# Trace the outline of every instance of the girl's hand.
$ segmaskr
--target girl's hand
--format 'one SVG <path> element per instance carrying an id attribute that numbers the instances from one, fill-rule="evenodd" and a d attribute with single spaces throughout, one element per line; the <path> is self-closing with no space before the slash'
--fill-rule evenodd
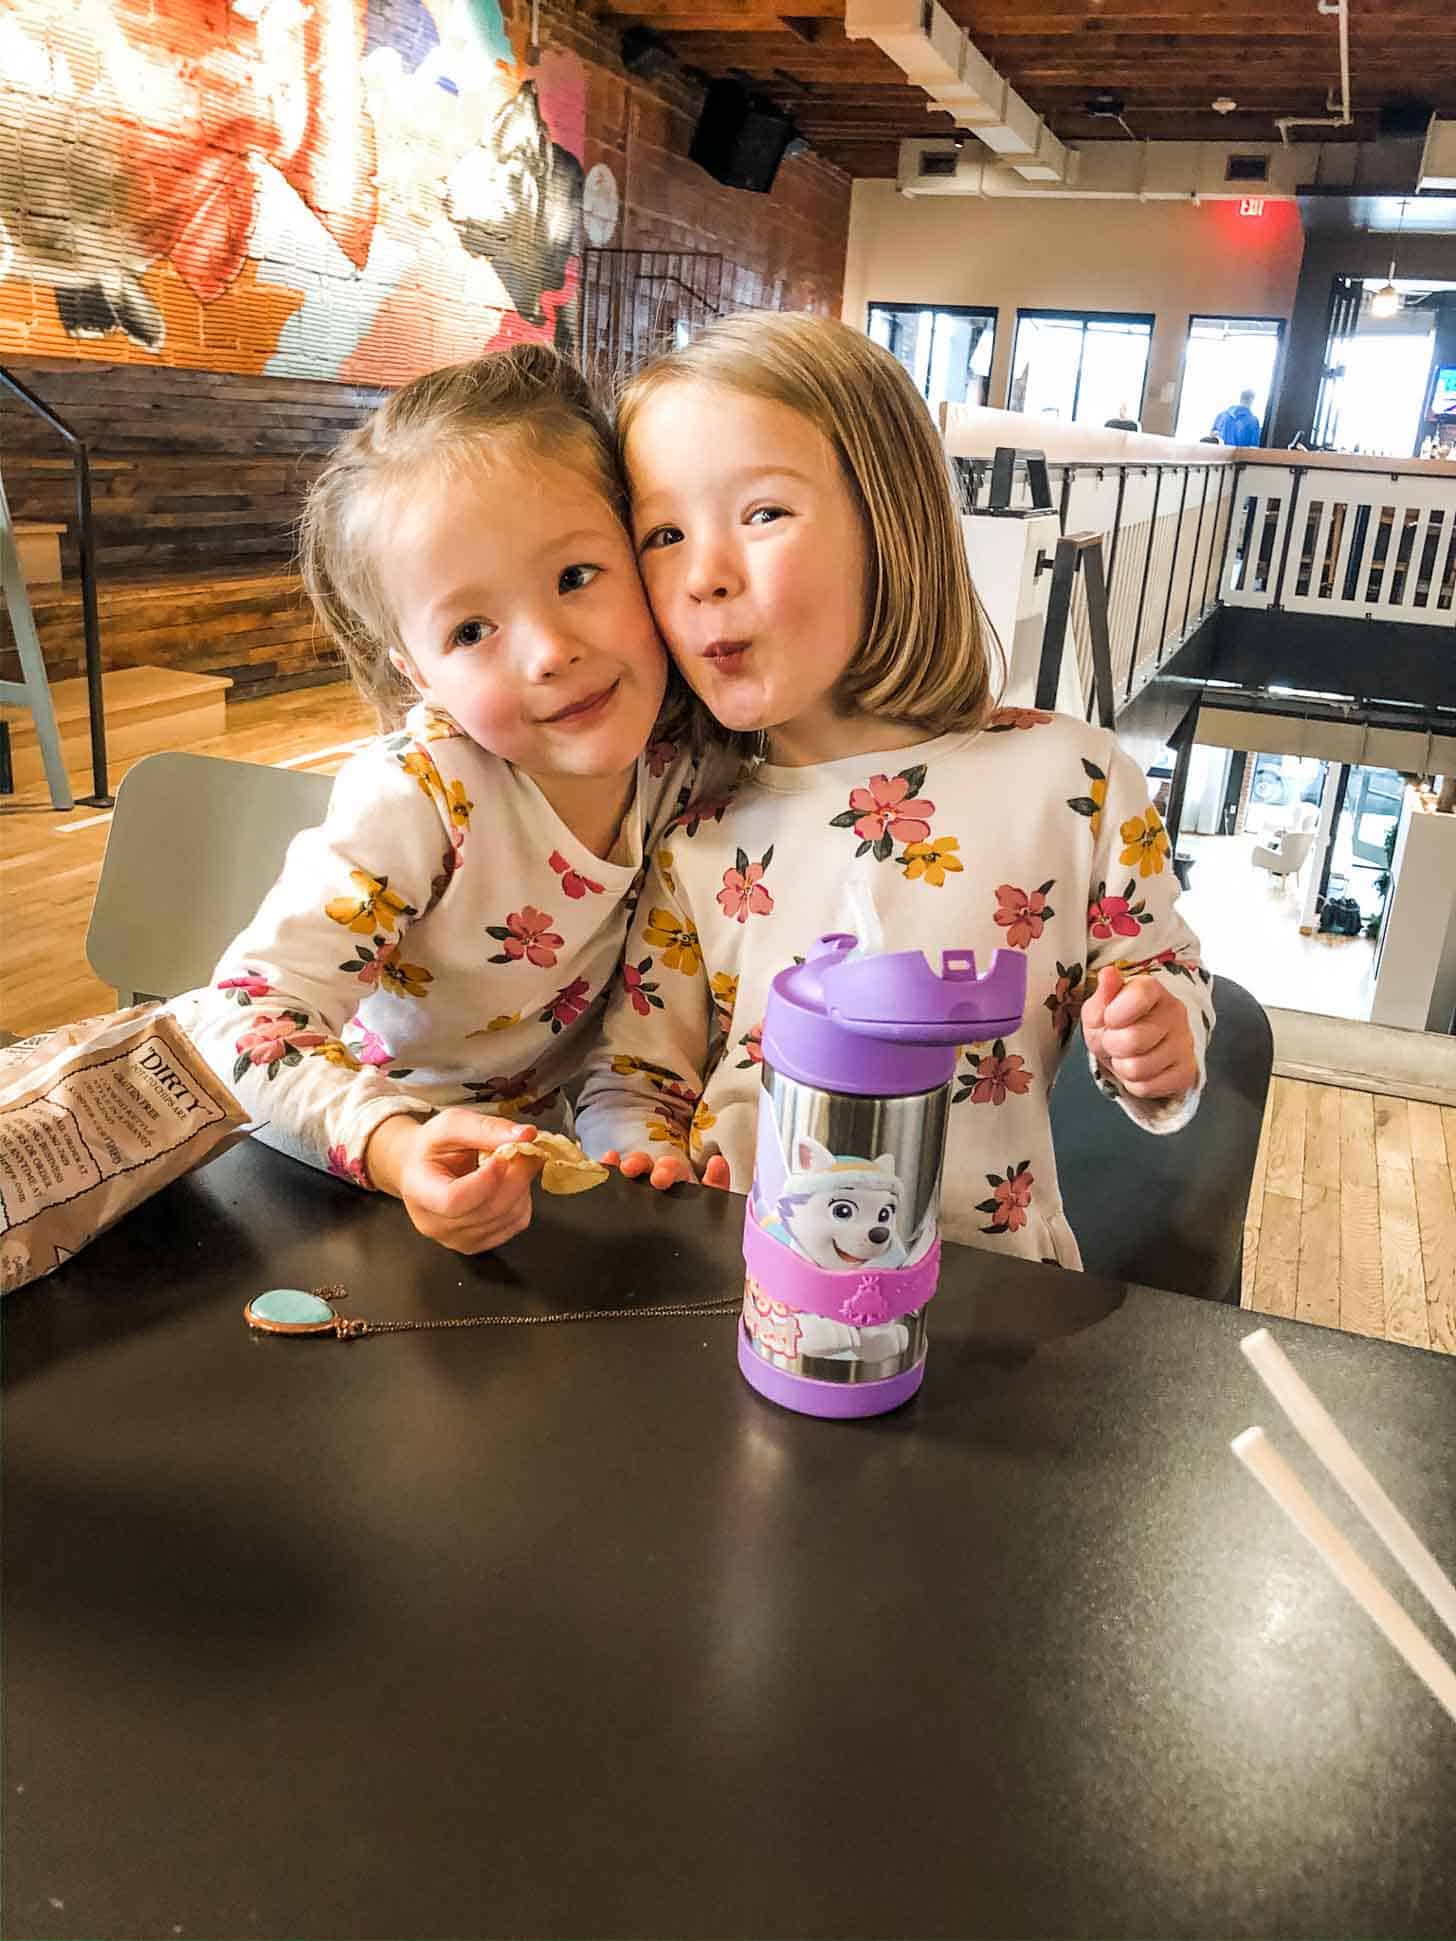
<path id="1" fill-rule="evenodd" d="M 659 1191 L 680 1183 L 699 1183 L 699 1176 L 685 1155 L 674 1153 L 657 1156 L 639 1150 L 623 1155 L 614 1149 L 601 1155 L 601 1163 L 619 1169 L 626 1178 L 648 1177 L 651 1185 Z M 730 1171 L 727 1161 L 716 1155 L 709 1159 L 701 1177 L 701 1184 L 726 1190 L 730 1185 Z"/>
<path id="2" fill-rule="evenodd" d="M 1131 1097 L 1154 1099 L 1172 1097 L 1191 1090 L 1198 1077 L 1192 1030 L 1186 1009 L 1160 977 L 1145 974 L 1126 982 L 1118 969 L 1110 967 L 1100 972 L 1095 990 L 1080 1013 L 1087 1049 Z"/>
<path id="3" fill-rule="evenodd" d="M 375 1186 L 400 1198 L 417 1230 L 451 1250 L 469 1255 L 498 1247 L 525 1229 L 531 1220 L 531 1186 L 541 1164 L 523 1154 L 499 1163 L 489 1157 L 495 1148 L 508 1142 L 535 1139 L 535 1128 L 454 1106 L 424 1122 L 400 1113 L 382 1121 L 367 1142 L 365 1165 Z"/>

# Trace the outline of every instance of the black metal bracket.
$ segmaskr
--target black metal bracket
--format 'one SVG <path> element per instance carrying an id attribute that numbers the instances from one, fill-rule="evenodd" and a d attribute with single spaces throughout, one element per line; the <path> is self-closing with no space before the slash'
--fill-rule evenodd
<path id="1" fill-rule="evenodd" d="M 1111 729 L 1115 722 L 1109 621 L 1100 532 L 1062 535 L 1056 546 L 1034 705 L 1039 709 L 1055 709 L 1070 620 L 1075 578 L 1080 569 L 1084 580 L 1093 672 L 1093 714 L 1099 725 Z"/>
<path id="2" fill-rule="evenodd" d="M 974 508 L 977 512 L 993 516 L 1023 518 L 1032 513 L 1053 511 L 1053 505 L 1047 461 L 1044 452 L 999 446 L 993 456 L 988 501 L 984 507 Z M 1030 506 L 1012 506 L 1011 501 L 1018 464 L 1024 465 L 1031 499 Z"/>

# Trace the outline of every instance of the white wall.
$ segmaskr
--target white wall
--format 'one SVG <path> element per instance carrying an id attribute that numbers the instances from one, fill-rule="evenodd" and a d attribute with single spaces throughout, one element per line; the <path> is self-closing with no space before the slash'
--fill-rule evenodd
<path id="1" fill-rule="evenodd" d="M 1148 431 L 1171 433 L 1177 383 L 1190 314 L 1290 316 L 1304 246 L 1296 204 L 1266 201 L 1260 217 L 1241 217 L 1234 202 L 1147 203 L 1044 198 L 901 197 L 890 180 L 860 180 L 853 184 L 843 316 L 863 328 L 870 301 L 978 304 L 1000 308 L 988 404 L 1005 405 L 1017 307 L 1152 312 L 1156 318 L 1143 422 Z"/>

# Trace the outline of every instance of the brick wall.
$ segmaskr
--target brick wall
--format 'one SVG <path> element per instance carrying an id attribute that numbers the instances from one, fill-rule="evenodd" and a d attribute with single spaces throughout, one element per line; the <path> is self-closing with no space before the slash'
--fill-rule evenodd
<path id="1" fill-rule="evenodd" d="M 574 343 L 577 269 L 572 251 L 585 174 L 603 163 L 615 174 L 622 219 L 608 247 L 705 252 L 725 258 L 730 303 L 839 310 L 849 218 L 849 180 L 811 155 L 784 164 L 770 195 L 724 189 L 686 158 L 702 92 L 678 73 L 655 83 L 628 76 L 619 59 L 620 29 L 558 0 L 539 9 L 540 48 L 530 48 L 531 1 L 315 0 L 306 10 L 275 0 L 232 10 L 212 0 L 96 0 L 103 33 L 51 0 L 7 0 L 6 60 L 0 68 L 0 363 L 35 365 L 44 358 L 386 385 L 524 335 Z"/>
<path id="2" fill-rule="evenodd" d="M 512 337 L 574 335 L 575 266 L 555 294 L 529 280 L 540 229 L 506 222 L 493 233 L 492 256 L 470 259 L 443 218 L 435 165 L 460 159 L 460 95 L 445 89 L 420 108 L 420 66 L 436 24 L 452 16 L 419 0 L 369 0 L 370 140 L 378 193 L 372 217 L 397 259 L 423 234 L 419 258 L 391 283 L 356 234 L 352 260 L 330 244 L 304 206 L 311 183 L 295 168 L 293 229 L 262 211 L 253 230 L 240 227 L 249 179 L 278 182 L 263 121 L 218 120 L 210 137 L 170 156 L 141 104 L 122 132 L 104 100 L 88 124 L 75 98 L 46 89 L 44 64 L 0 70 L 0 361 L 72 422 L 97 455 L 96 520 L 107 662 L 226 668 L 245 684 L 278 685 L 316 673 L 321 648 L 277 578 L 289 562 L 291 519 L 319 457 L 393 382 Z M 530 0 L 505 0 L 490 42 L 439 49 L 438 64 L 477 89 L 481 126 L 529 79 L 578 197 L 583 174 L 604 163 L 615 176 L 622 213 L 609 249 L 698 252 L 722 259 L 721 306 L 839 310 L 849 219 L 849 179 L 811 154 L 782 164 L 769 195 L 725 189 L 687 158 L 702 91 L 677 73 L 653 82 L 627 75 L 618 57 L 619 30 L 567 4 L 540 7 L 541 59 L 529 55 Z M 108 16 L 138 55 L 188 86 L 188 61 L 253 56 L 250 21 L 207 0 L 108 0 Z M 15 518 L 73 522 L 70 481 L 59 440 L 0 390 L 0 450 Z M 233 226 L 158 254 L 159 231 L 135 198 L 181 170 L 218 173 L 217 205 Z M 78 674 L 82 656 L 73 533 L 66 535 L 63 589 L 36 593 L 37 617 L 52 679 Z M 71 49 L 73 78 L 98 74 L 96 59 L 80 60 L 77 22 L 49 0 L 0 0 L 0 11 L 54 61 Z M 79 150 L 107 163 L 110 143 L 112 199 L 77 196 L 74 235 L 61 218 Z M 145 624 L 173 575 L 180 606 L 168 630 Z M 411 141 L 422 146 L 415 170 L 430 221 L 411 225 Z M 227 287 L 199 296 L 199 262 L 215 271 L 230 246 Z M 0 615 L 0 679 L 17 672 L 6 620 Z M 333 235 L 348 239 L 354 204 L 329 216 Z M 314 0 L 311 17 L 356 7 L 359 0 Z M 435 111 L 455 132 L 427 149 Z M 381 46 L 403 78 L 380 80 Z M 45 231 L 26 223 L 39 207 L 51 211 Z M 96 269 L 66 284 L 67 262 Z M 324 98 L 350 106 L 348 87 Z"/>

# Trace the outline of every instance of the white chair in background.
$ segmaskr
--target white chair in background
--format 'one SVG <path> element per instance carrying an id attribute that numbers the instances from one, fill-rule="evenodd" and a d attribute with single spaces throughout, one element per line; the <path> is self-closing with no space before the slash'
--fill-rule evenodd
<path id="1" fill-rule="evenodd" d="M 98 976 L 116 987 L 119 1008 L 145 997 L 169 998 L 206 983 L 226 945 L 247 923 L 278 876 L 291 837 L 325 818 L 333 776 L 170 751 L 137 761 L 118 786 L 112 822 L 86 940 L 86 956 Z"/>
<path id="2" fill-rule="evenodd" d="M 1253 849 L 1251 858 L 1253 865 L 1269 872 L 1282 891 L 1290 875 L 1297 879 L 1299 872 L 1310 853 L 1316 838 L 1316 832 L 1312 830 L 1295 830 L 1286 832 L 1272 839 L 1269 845 L 1259 845 Z"/>

